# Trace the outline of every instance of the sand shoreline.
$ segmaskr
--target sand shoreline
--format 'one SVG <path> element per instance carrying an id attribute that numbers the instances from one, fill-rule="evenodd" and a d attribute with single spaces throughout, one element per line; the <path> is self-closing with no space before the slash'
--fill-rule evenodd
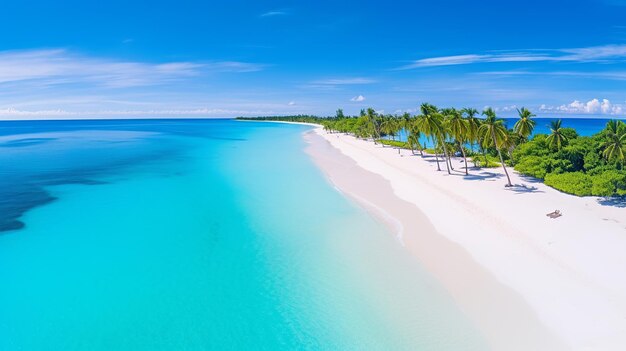
<path id="1" fill-rule="evenodd" d="M 563 194 L 540 183 L 534 183 L 514 173 L 513 182 L 521 186 L 505 191 L 500 169 L 471 170 L 471 177 L 437 172 L 432 160 L 410 155 L 411 151 L 399 151 L 340 134 L 328 134 L 318 127 L 304 135 L 309 143 L 308 152 L 337 188 L 402 233 L 402 242 L 444 285 L 464 310 L 484 332 L 494 349 L 545 350 L 569 349 L 616 350 L 626 345 L 626 283 L 620 279 L 626 272 L 626 212 L 623 208 L 602 205 L 594 198 L 579 198 Z M 559 220 L 550 220 L 544 214 L 557 208 L 565 213 Z M 453 162 L 460 169 L 459 159 Z"/>

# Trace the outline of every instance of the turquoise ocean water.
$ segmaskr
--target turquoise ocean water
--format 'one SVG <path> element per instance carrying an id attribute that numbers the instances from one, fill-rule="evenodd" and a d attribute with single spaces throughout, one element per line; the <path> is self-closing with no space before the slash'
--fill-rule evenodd
<path id="1" fill-rule="evenodd" d="M 300 135 L 309 127 L 291 125 L 202 120 L 158 121 L 0 122 L 0 350 L 483 350 L 485 341 L 438 283 L 406 252 L 387 229 L 334 190 L 304 152 L 305 144 Z"/>

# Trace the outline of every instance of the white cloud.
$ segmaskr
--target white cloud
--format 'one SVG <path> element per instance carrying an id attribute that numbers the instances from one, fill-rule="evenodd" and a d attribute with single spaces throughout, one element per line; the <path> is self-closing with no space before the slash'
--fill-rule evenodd
<path id="1" fill-rule="evenodd" d="M 474 64 L 479 63 L 508 62 L 556 61 L 571 62 L 608 62 L 612 60 L 626 58 L 626 45 L 622 44 L 618 45 L 609 45 L 581 48 L 558 49 L 523 51 L 507 51 L 484 54 L 468 54 L 426 58 L 416 60 L 409 64 L 398 68 L 400 70 L 413 69 L 423 67 Z"/>
<path id="2" fill-rule="evenodd" d="M 73 113 L 63 110 L 59 109 L 51 110 L 38 110 L 34 111 L 24 110 L 20 110 L 13 108 L 7 108 L 3 109 L 0 109 L 0 117 L 11 116 L 18 117 L 47 116 L 51 117 L 56 116 L 68 116 Z"/>
<path id="3" fill-rule="evenodd" d="M 562 59 L 569 61 L 580 61 L 601 60 L 615 58 L 622 58 L 626 56 L 626 45 L 621 44 L 619 45 L 610 45 L 589 47 L 585 48 L 563 49 L 559 50 L 566 54 Z"/>
<path id="4" fill-rule="evenodd" d="M 478 75 L 497 76 L 505 76 L 540 75 L 544 76 L 548 75 L 553 76 L 557 76 L 581 78 L 616 80 L 626 80 L 626 71 L 615 71 L 593 72 L 567 71 L 555 71 L 551 72 L 539 71 L 530 71 L 513 70 L 509 71 L 499 71 L 479 72 Z"/>
<path id="5" fill-rule="evenodd" d="M 540 106 L 540 110 L 546 112 L 568 113 L 587 114 L 597 114 L 616 115 L 624 113 L 626 110 L 626 106 L 619 104 L 613 104 L 607 99 L 600 100 L 595 98 L 586 102 L 582 102 L 578 100 L 575 100 L 571 103 L 558 106 L 550 106 L 543 104 Z"/>
<path id="6" fill-rule="evenodd" d="M 409 108 L 405 109 L 398 109 L 393 112 L 396 114 L 402 114 L 406 113 L 413 114 L 420 112 L 420 109 L 418 108 Z"/>
<path id="7" fill-rule="evenodd" d="M 213 72 L 229 72 L 240 73 L 257 72 L 263 70 L 267 65 L 263 64 L 243 62 L 233 61 L 213 61 L 201 63 L 201 68 Z"/>
<path id="8" fill-rule="evenodd" d="M 518 107 L 516 106 L 518 105 L 511 105 L 507 106 L 503 106 L 494 108 L 495 111 L 498 112 L 507 112 L 516 111 Z"/>
<path id="9" fill-rule="evenodd" d="M 366 99 L 363 95 L 359 95 L 357 96 L 356 96 L 350 99 L 350 101 L 357 102 L 362 102 L 366 100 Z"/>
<path id="10" fill-rule="evenodd" d="M 270 115 L 278 113 L 276 110 L 258 109 L 249 110 L 235 109 L 211 108 L 185 109 L 162 109 L 140 110 L 107 110 L 85 111 L 69 111 L 60 109 L 52 110 L 21 110 L 13 108 L 0 109 L 0 120 L 28 119 L 47 119 L 51 117 L 60 117 L 70 119 L 121 117 L 143 118 L 166 117 L 217 117 L 236 116 L 251 115 L 255 116 L 264 115 Z"/>
<path id="11" fill-rule="evenodd" d="M 293 101 L 291 101 L 287 104 L 290 106 L 293 106 L 297 104 Z"/>
<path id="12" fill-rule="evenodd" d="M 370 78 L 362 77 L 343 77 L 341 78 L 334 78 L 324 79 L 312 81 L 306 84 L 301 86 L 303 88 L 321 90 L 338 90 L 345 86 L 354 85 L 360 85 L 371 84 L 376 83 L 376 80 Z"/>
<path id="13" fill-rule="evenodd" d="M 603 114 L 610 114 L 617 113 L 621 113 L 621 108 L 620 108 L 616 106 L 612 106 L 608 99 L 603 99 L 600 108 Z"/>
<path id="14" fill-rule="evenodd" d="M 514 54 L 488 54 L 480 55 L 474 54 L 450 56 L 427 58 L 417 60 L 410 64 L 397 68 L 401 70 L 413 69 L 423 67 L 445 66 L 454 65 L 462 65 L 479 63 L 500 62 L 519 62 L 542 61 L 552 60 L 552 58 L 548 56 L 529 53 L 516 53 Z"/>
<path id="15" fill-rule="evenodd" d="M 75 54 L 62 49 L 48 50 L 0 51 L 0 83 L 14 83 L 18 82 L 39 85 L 48 85 L 78 83 L 84 83 L 107 87 L 128 87 L 160 84 L 213 72 L 251 72 L 260 70 L 265 66 L 257 64 L 229 61 L 197 62 L 178 62 L 152 63 L 132 61 L 125 61 L 94 57 Z"/>
<path id="16" fill-rule="evenodd" d="M 280 11 L 277 10 L 273 11 L 269 11 L 261 14 L 260 17 L 266 17 L 283 16 L 288 15 L 289 13 L 285 11 Z"/>

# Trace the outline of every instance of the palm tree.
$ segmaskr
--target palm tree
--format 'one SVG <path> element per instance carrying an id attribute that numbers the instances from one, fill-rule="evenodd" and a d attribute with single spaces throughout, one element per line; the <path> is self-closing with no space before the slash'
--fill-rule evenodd
<path id="1" fill-rule="evenodd" d="M 389 116 L 392 121 L 392 123 L 391 128 L 392 126 L 391 134 L 395 142 L 396 135 L 398 139 L 399 142 L 400 140 L 400 133 L 404 126 L 404 121 L 401 117 L 395 116 L 391 116 L 392 115 Z"/>
<path id="2" fill-rule="evenodd" d="M 438 113 L 434 115 L 439 121 L 439 126 L 436 137 L 437 145 L 438 149 L 443 150 L 445 164 L 446 164 L 448 174 L 451 174 L 451 164 L 447 146 L 446 142 L 448 135 L 448 131 L 444 122 L 446 118 L 441 114 Z"/>
<path id="3" fill-rule="evenodd" d="M 393 136 L 392 137 L 395 141 L 395 136 L 394 132 L 395 128 L 394 121 L 390 116 L 382 116 L 380 124 L 380 128 L 381 134 Z"/>
<path id="4" fill-rule="evenodd" d="M 418 149 L 419 150 L 422 157 L 423 157 L 423 149 L 420 143 L 421 133 L 418 128 L 416 124 L 417 123 L 411 123 L 407 130 L 408 134 L 407 141 L 407 143 L 411 149 L 412 153 L 415 154 L 414 149 Z"/>
<path id="5" fill-rule="evenodd" d="M 403 128 L 408 135 L 408 130 L 413 121 L 412 117 L 411 116 L 408 112 L 405 112 L 400 118 L 401 123 L 400 124 L 402 130 Z"/>
<path id="6" fill-rule="evenodd" d="M 494 146 L 498 153 L 500 160 L 508 181 L 507 185 L 508 187 L 512 186 L 511 180 L 505 165 L 500 148 L 505 144 L 508 137 L 507 130 L 502 119 L 498 119 L 495 112 L 492 108 L 488 108 L 482 113 L 486 117 L 479 129 L 479 133 L 483 138 L 484 147 Z"/>
<path id="7" fill-rule="evenodd" d="M 421 114 L 417 119 L 416 124 L 418 129 L 429 137 L 430 137 L 434 144 L 438 147 L 442 128 L 442 119 L 441 115 L 437 113 L 437 108 L 433 105 L 426 103 L 424 103 L 420 106 Z M 438 157 L 438 153 L 435 151 L 436 158 L 438 171 L 442 171 L 441 170 Z"/>
<path id="8" fill-rule="evenodd" d="M 393 141 L 395 141 L 395 138 L 398 134 L 402 127 L 402 121 L 396 117 L 391 115 L 383 116 L 383 119 L 380 125 L 381 131 L 385 134 L 391 136 Z M 399 155 L 400 153 L 400 147 L 397 147 Z"/>
<path id="9" fill-rule="evenodd" d="M 467 140 L 470 144 L 473 153 L 474 151 L 474 144 L 479 141 L 478 130 L 482 121 L 477 117 L 478 111 L 473 108 L 466 108 L 462 110 L 463 115 L 464 114 L 467 121 Z M 473 157 L 474 166 L 476 167 L 476 162 Z"/>
<path id="10" fill-rule="evenodd" d="M 395 121 L 395 133 L 398 137 L 398 142 L 402 142 L 401 136 L 403 128 L 404 129 L 408 122 L 405 120 L 405 116 L 404 115 L 399 117 L 397 115 L 394 119 Z M 397 149 L 399 155 L 401 152 L 402 147 L 399 145 Z"/>
<path id="11" fill-rule="evenodd" d="M 509 157 L 511 161 L 511 163 L 513 163 L 512 156 L 512 154 L 515 148 L 519 145 L 524 142 L 524 139 L 518 134 L 513 130 L 507 130 L 507 137 L 505 142 L 501 148 L 501 149 L 506 150 Z"/>
<path id="12" fill-rule="evenodd" d="M 353 127 L 353 132 L 356 136 L 360 138 L 367 139 L 371 137 L 372 135 L 372 129 L 368 120 L 366 116 L 364 115 L 359 117 L 354 117 L 356 120 Z"/>
<path id="13" fill-rule="evenodd" d="M 379 124 L 377 118 L 378 117 L 376 112 L 373 108 L 369 108 L 366 110 L 361 110 L 361 116 L 365 118 L 366 122 L 371 133 L 371 136 L 374 140 L 375 145 L 376 141 L 379 137 L 380 139 Z"/>
<path id="14" fill-rule="evenodd" d="M 454 170 L 451 159 L 451 151 L 446 141 L 451 134 L 450 128 L 447 122 L 451 115 L 456 113 L 456 108 L 444 108 L 439 111 L 442 115 L 443 120 L 442 127 L 442 131 L 441 142 L 446 160 L 447 164 L 450 169 Z"/>
<path id="15" fill-rule="evenodd" d="M 518 114 L 520 119 L 516 122 L 514 126 L 514 130 L 522 139 L 522 141 L 526 141 L 532 133 L 535 126 L 535 121 L 531 118 L 536 116 L 530 112 L 527 108 L 523 107 L 521 109 L 517 109 Z"/>
<path id="16" fill-rule="evenodd" d="M 451 135 L 453 136 L 458 146 L 461 150 L 464 160 L 465 165 L 466 175 L 469 175 L 466 156 L 464 148 L 464 145 L 467 140 L 468 132 L 468 121 L 463 119 L 462 115 L 459 111 L 453 110 L 448 117 L 446 123 Z"/>
<path id="17" fill-rule="evenodd" d="M 404 116 L 403 115 L 404 128 L 407 134 L 407 144 L 411 149 L 412 154 L 415 154 L 414 149 L 418 149 L 423 158 L 423 149 L 420 143 L 421 133 L 417 122 L 417 118 L 413 118 L 406 112 Z"/>
<path id="18" fill-rule="evenodd" d="M 328 121 L 324 121 L 323 123 L 323 127 L 324 131 L 328 133 L 332 131 L 331 130 L 330 123 Z"/>
<path id="19" fill-rule="evenodd" d="M 546 139 L 546 141 L 550 147 L 554 149 L 560 150 L 563 145 L 567 143 L 568 139 L 563 133 L 563 129 L 561 126 L 562 122 L 561 118 L 555 121 L 551 121 L 550 130 L 551 128 L 551 133 Z"/>
<path id="20" fill-rule="evenodd" d="M 381 138 L 385 138 L 388 134 L 387 132 L 389 128 L 389 124 L 390 122 L 387 116 L 383 115 L 380 118 L 380 125 L 379 123 L 380 128 L 380 132 Z"/>
<path id="21" fill-rule="evenodd" d="M 339 108 L 340 109 L 337 109 L 336 113 L 336 117 L 337 119 L 341 119 L 345 117 L 344 114 L 343 109 Z"/>
<path id="22" fill-rule="evenodd" d="M 626 160 L 626 123 L 616 120 L 612 120 L 608 122 L 604 133 L 606 140 L 600 144 L 603 151 L 603 155 L 608 161 L 615 160 L 623 164 Z"/>

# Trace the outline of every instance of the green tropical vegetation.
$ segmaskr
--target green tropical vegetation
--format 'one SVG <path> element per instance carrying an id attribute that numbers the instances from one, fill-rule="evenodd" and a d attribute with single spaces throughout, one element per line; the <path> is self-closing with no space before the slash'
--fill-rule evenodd
<path id="1" fill-rule="evenodd" d="M 522 175 L 544 180 L 545 184 L 563 192 L 580 196 L 626 196 L 626 123 L 619 120 L 610 120 L 604 129 L 591 136 L 579 136 L 575 129 L 563 127 L 563 120 L 557 119 L 551 122 L 549 134 L 533 133 L 536 123 L 534 114 L 526 108 L 517 109 L 519 118 L 510 130 L 492 108 L 486 108 L 481 114 L 475 109 L 440 108 L 423 102 L 417 115 L 404 114 L 400 115 L 381 114 L 371 108 L 362 110 L 358 116 L 346 116 L 340 108 L 333 117 L 319 117 L 310 115 L 239 118 L 257 120 L 303 122 L 321 124 L 327 132 L 351 134 L 358 138 L 369 140 L 386 147 L 411 150 L 412 154 L 435 158 L 438 171 L 442 171 L 441 163 L 445 163 L 445 171 L 450 175 L 454 170 L 452 159 L 455 155 L 463 159 L 462 175 L 469 176 L 471 171 L 486 167 L 502 167 L 507 181 L 506 186 L 513 186 L 509 172 L 511 166 Z"/>
<path id="2" fill-rule="evenodd" d="M 502 155 L 502 148 L 506 146 L 506 143 L 509 138 L 509 133 L 506 128 L 502 119 L 497 119 L 495 111 L 491 108 L 487 108 L 483 113 L 486 118 L 481 123 L 478 132 L 482 137 L 482 141 L 483 147 L 492 147 L 497 151 L 500 161 L 507 178 L 507 186 L 513 186 Z"/>

